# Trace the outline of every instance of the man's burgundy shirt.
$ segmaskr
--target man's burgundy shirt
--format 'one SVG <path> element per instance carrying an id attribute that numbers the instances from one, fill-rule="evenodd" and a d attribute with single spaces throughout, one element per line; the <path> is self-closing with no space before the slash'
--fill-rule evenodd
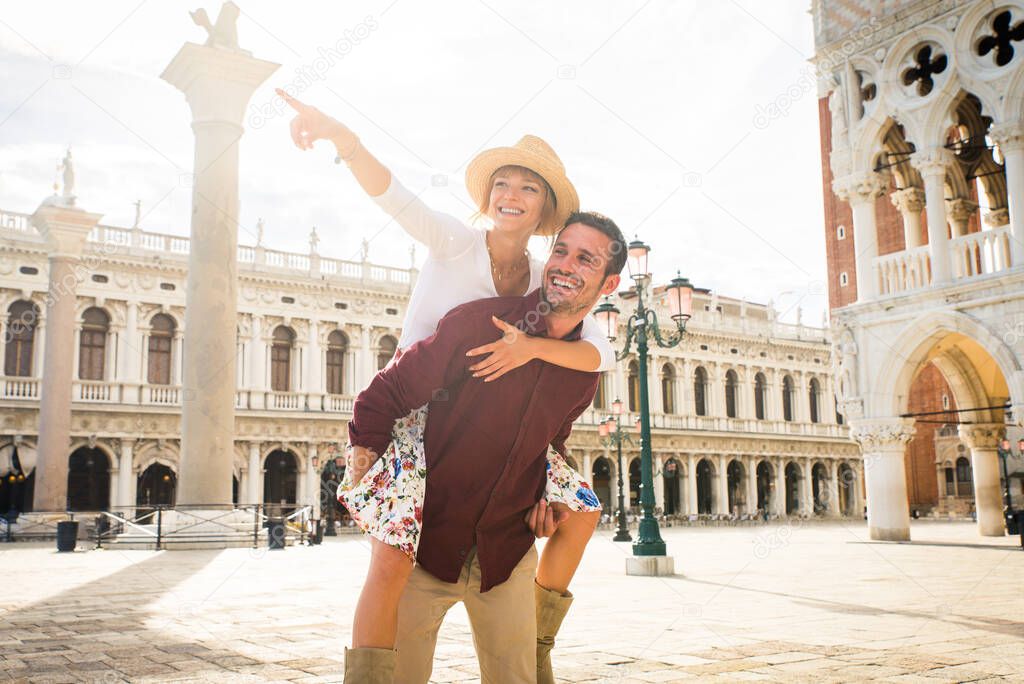
<path id="1" fill-rule="evenodd" d="M 524 522 L 525 513 L 544 495 L 549 444 L 563 454 L 573 421 L 590 405 L 597 387 L 598 373 L 577 371 L 534 360 L 489 383 L 473 377 L 468 368 L 482 358 L 464 355 L 472 348 L 495 341 L 497 331 L 491 320 L 492 314 L 535 336 L 547 336 L 538 290 L 523 297 L 503 297 L 479 300 L 456 307 L 441 320 L 434 335 L 407 348 L 398 360 L 382 370 L 356 399 L 353 418 L 349 425 L 350 443 L 383 454 L 390 442 L 394 421 L 429 402 L 425 438 L 427 473 L 422 526 L 417 561 L 426 570 L 443 581 L 456 583 L 470 548 L 476 547 L 481 570 L 481 592 L 504 582 L 534 542 L 534 535 Z M 563 339 L 579 340 L 581 325 Z"/>

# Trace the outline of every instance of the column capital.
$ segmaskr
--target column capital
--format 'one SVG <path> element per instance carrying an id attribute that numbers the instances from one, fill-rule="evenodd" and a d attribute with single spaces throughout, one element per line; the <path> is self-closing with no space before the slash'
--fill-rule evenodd
<path id="1" fill-rule="evenodd" d="M 938 147 L 921 150 L 913 153 L 910 159 L 912 165 L 924 176 L 937 176 L 944 177 L 947 169 L 954 161 L 954 155 L 949 149 Z"/>
<path id="2" fill-rule="evenodd" d="M 860 174 L 852 174 L 833 180 L 833 190 L 839 198 L 852 204 L 864 202 L 872 202 L 879 196 L 883 194 L 888 184 L 888 178 L 877 172 L 871 171 Z"/>
<path id="3" fill-rule="evenodd" d="M 903 214 L 918 214 L 924 209 L 925 203 L 925 194 L 923 190 L 913 186 L 897 190 L 889 196 L 894 206 Z"/>
<path id="4" fill-rule="evenodd" d="M 913 437 L 915 432 L 913 419 L 897 418 L 869 418 L 867 419 L 851 420 L 851 438 L 859 443 L 863 451 L 868 452 L 902 449 Z"/>
<path id="5" fill-rule="evenodd" d="M 961 425 L 958 428 L 958 437 L 971 449 L 996 449 L 1005 432 L 1005 425 L 998 423 L 985 424 Z"/>
<path id="6" fill-rule="evenodd" d="M 1006 225 L 1010 223 L 1008 207 L 1001 207 L 1003 208 L 992 209 L 983 215 L 983 220 L 990 228 L 997 228 Z"/>
<path id="7" fill-rule="evenodd" d="M 102 214 L 90 213 L 78 208 L 61 206 L 45 202 L 31 215 L 31 223 L 45 240 L 50 258 L 81 258 L 88 235 L 102 218 Z"/>
<path id="8" fill-rule="evenodd" d="M 970 217 L 978 208 L 978 204 L 966 198 L 955 198 L 957 199 L 946 200 L 947 215 L 954 221 L 967 221 Z"/>
<path id="9" fill-rule="evenodd" d="M 1009 150 L 1019 150 L 1024 149 L 1024 122 L 1020 121 L 1002 123 L 991 126 L 989 130 L 989 134 L 992 139 L 1000 148 L 1004 153 Z"/>

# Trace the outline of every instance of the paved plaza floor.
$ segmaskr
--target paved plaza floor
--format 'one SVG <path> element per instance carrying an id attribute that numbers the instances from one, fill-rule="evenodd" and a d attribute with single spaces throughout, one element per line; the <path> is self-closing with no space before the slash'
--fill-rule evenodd
<path id="1" fill-rule="evenodd" d="M 848 682 L 1024 681 L 1024 555 L 1015 538 L 980 538 L 970 523 L 920 523 L 913 525 L 913 544 L 870 543 L 863 523 L 748 526 L 663 529 L 678 575 L 670 578 L 627 577 L 623 572 L 630 545 L 612 543 L 610 531 L 597 533 L 575 583 L 576 603 L 561 634 L 554 661 L 559 679 L 571 682 L 777 681 Z M 4 574 L 0 595 L 0 675 L 6 680 L 42 682 L 269 681 L 314 682 L 342 681 L 342 647 L 347 643 L 353 606 L 368 560 L 368 546 L 357 536 L 343 535 L 316 547 L 165 552 L 106 550 L 56 554 L 51 543 L 0 545 Z M 437 650 L 433 682 L 458 682 L 479 680 L 466 614 L 458 608 L 449 614 Z"/>

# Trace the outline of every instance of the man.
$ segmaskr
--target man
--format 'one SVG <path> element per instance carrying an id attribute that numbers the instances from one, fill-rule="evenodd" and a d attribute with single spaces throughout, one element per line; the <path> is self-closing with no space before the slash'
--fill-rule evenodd
<path id="1" fill-rule="evenodd" d="M 470 618 L 483 682 L 536 682 L 535 533 L 550 534 L 554 523 L 551 512 L 532 510 L 533 530 L 524 523 L 524 516 L 544 496 L 548 445 L 564 454 L 573 421 L 589 406 L 596 390 L 598 374 L 575 371 L 534 360 L 493 382 L 474 382 L 469 368 L 474 362 L 465 352 L 493 340 L 492 316 L 512 322 L 527 334 L 567 340 L 578 340 L 583 319 L 600 297 L 615 291 L 626 256 L 626 243 L 614 221 L 593 213 L 572 214 L 555 240 L 538 290 L 523 296 L 478 300 L 453 309 L 440 322 L 433 336 L 409 348 L 358 396 L 349 433 L 353 448 L 384 454 L 394 421 L 430 401 L 424 441 L 427 471 L 422 528 L 415 567 L 400 601 L 394 682 L 426 682 L 430 676 L 437 633 L 449 607 L 463 600 Z"/>

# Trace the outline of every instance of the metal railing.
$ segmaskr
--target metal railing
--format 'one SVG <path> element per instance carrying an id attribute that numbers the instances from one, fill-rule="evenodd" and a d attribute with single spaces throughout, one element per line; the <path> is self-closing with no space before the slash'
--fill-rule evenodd
<path id="1" fill-rule="evenodd" d="M 107 546 L 140 546 L 159 550 L 185 546 L 193 547 L 205 545 L 219 547 L 229 544 L 257 548 L 268 544 L 273 533 L 279 529 L 277 541 L 282 546 L 310 542 L 314 533 L 312 524 L 313 508 L 307 505 L 255 504 L 248 505 L 199 504 L 195 505 L 162 505 L 115 507 L 101 511 L 30 512 L 20 514 L 14 521 L 0 515 L 0 541 L 8 542 L 49 539 L 57 536 L 57 523 L 64 521 L 79 520 L 78 540 L 94 542 L 96 548 Z"/>

